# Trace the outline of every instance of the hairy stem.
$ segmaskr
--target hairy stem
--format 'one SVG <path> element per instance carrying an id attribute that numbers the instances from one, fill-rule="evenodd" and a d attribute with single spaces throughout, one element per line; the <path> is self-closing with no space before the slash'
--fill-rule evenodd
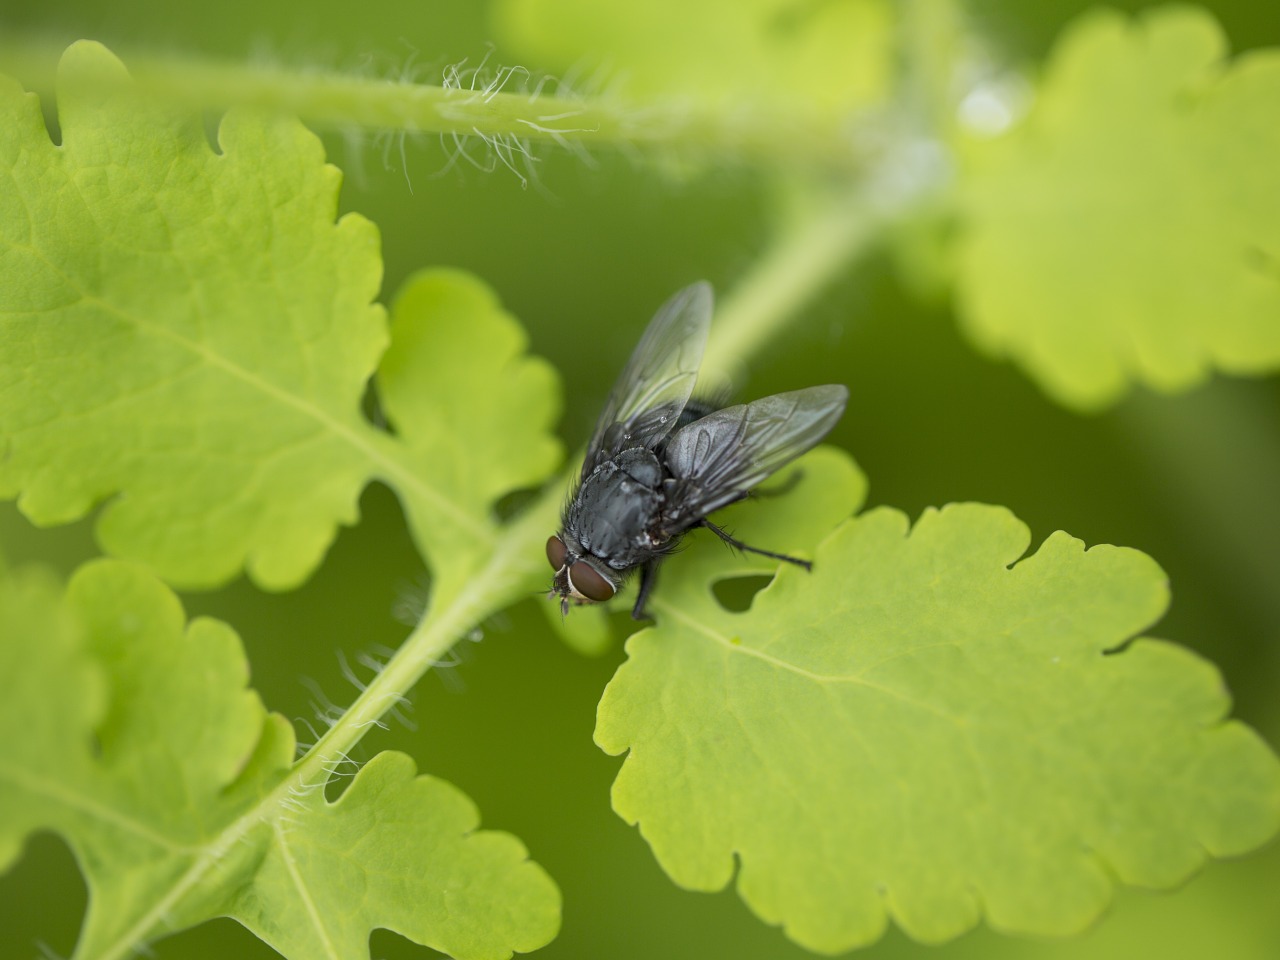
<path id="1" fill-rule="evenodd" d="M 557 512 L 562 501 L 565 478 L 560 476 L 502 534 L 484 564 L 455 596 L 433 599 L 429 610 L 383 669 L 373 678 L 339 720 L 318 741 L 297 764 L 289 780 L 297 784 L 323 782 L 371 727 L 386 713 L 402 701 L 404 695 L 428 672 L 467 631 L 490 615 L 529 595 L 532 577 L 548 580 L 541 545 L 555 525 Z"/>
<path id="2" fill-rule="evenodd" d="M 123 58 L 134 80 L 151 94 L 187 108 L 215 111 L 242 104 L 286 111 L 313 126 L 347 133 L 365 131 L 481 138 L 498 149 L 520 152 L 532 141 L 550 141 L 571 149 L 598 146 L 658 148 L 686 157 L 711 157 L 777 168 L 857 172 L 865 163 L 856 130 L 850 130 L 846 118 L 824 113 L 756 106 L 733 109 L 695 99 L 634 104 L 607 95 L 581 96 L 559 90 L 554 83 L 535 83 L 524 68 L 495 68 L 479 80 L 446 68 L 441 85 L 363 77 L 345 73 L 129 54 Z M 55 89 L 58 51 L 9 39 L 0 41 L 0 68 L 17 76 L 38 92 L 49 94 Z"/>

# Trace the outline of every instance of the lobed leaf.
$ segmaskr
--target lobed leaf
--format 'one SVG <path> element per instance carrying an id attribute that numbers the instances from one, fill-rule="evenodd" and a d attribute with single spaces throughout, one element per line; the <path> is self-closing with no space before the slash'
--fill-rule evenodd
<path id="1" fill-rule="evenodd" d="M 610 754 L 629 752 L 612 790 L 615 810 L 640 828 L 665 870 L 682 886 L 715 891 L 737 875 L 738 892 L 757 914 L 809 949 L 833 953 L 875 941 L 891 916 L 912 938 L 933 943 L 956 937 L 985 917 L 999 930 L 1046 936 L 1078 932 L 1105 910 L 1116 882 L 1163 889 L 1181 883 L 1209 857 L 1240 854 L 1263 843 L 1280 827 L 1280 762 L 1253 730 L 1225 719 L 1229 703 L 1215 668 L 1181 647 L 1134 636 L 1158 618 L 1168 602 L 1164 574 L 1138 551 L 1106 546 L 1089 549 L 1060 531 L 1024 559 L 1030 532 L 1005 509 L 965 503 L 926 513 L 912 529 L 897 511 L 881 508 L 843 522 L 838 501 L 814 499 L 833 485 L 860 502 L 863 482 L 849 464 L 819 450 L 805 461 L 800 490 L 777 504 L 739 506 L 737 537 L 753 545 L 788 550 L 816 542 L 815 513 L 836 529 L 817 545 L 811 574 L 786 564 L 743 614 L 727 611 L 713 597 L 717 544 L 699 545 L 670 561 L 653 605 L 658 625 L 635 635 L 598 709 L 596 740 Z M 770 569 L 756 556 L 742 572 Z"/>
<path id="2" fill-rule="evenodd" d="M 383 927 L 454 957 L 503 958 L 542 947 L 558 933 L 560 898 L 553 883 L 514 836 L 490 831 L 478 833 L 479 817 L 474 805 L 458 789 L 439 779 L 416 775 L 413 761 L 402 753 L 384 752 L 364 766 L 339 801 L 329 804 L 317 790 L 275 825 L 271 848 L 255 874 L 253 887 L 238 894 L 231 914 L 286 956 L 367 956 L 370 929 Z"/>
<path id="3" fill-rule="evenodd" d="M 224 624 L 202 619 L 186 624 L 177 598 L 141 567 L 118 561 L 98 561 L 75 574 L 63 603 L 51 581 L 31 574 L 0 585 L 0 658 L 0 718 L 27 734 L 0 745 L 0 865 L 9 865 L 28 833 L 45 827 L 65 835 L 85 875 L 92 896 L 76 955 L 121 956 L 164 934 L 225 914 L 239 920 L 289 958 L 368 956 L 368 933 L 382 926 L 457 957 L 502 958 L 542 946 L 555 935 L 560 898 L 552 882 L 513 836 L 480 830 L 472 803 L 444 781 L 416 775 L 411 759 L 385 752 L 363 768 L 337 802 L 326 802 L 321 784 L 294 785 L 288 778 L 295 745 L 284 718 L 266 712 L 247 681 L 247 665 L 238 637 Z"/>
<path id="4" fill-rule="evenodd" d="M 0 216 L 1 426 L 10 454 L 0 468 L 0 488 L 37 524 L 63 523 L 81 517 L 99 501 L 124 492 L 104 509 L 97 530 L 108 551 L 146 560 L 183 585 L 208 585 L 231 577 L 243 562 L 264 586 L 295 584 L 318 560 L 339 522 L 353 523 L 365 465 L 352 451 L 349 437 L 362 431 L 359 398 L 387 339 L 381 308 L 370 303 L 381 281 L 377 234 L 371 223 L 353 214 L 334 224 L 340 173 L 324 164 L 319 141 L 298 123 L 230 112 L 219 129 L 219 153 L 211 149 L 196 118 L 176 118 L 149 105 L 123 82 L 123 66 L 97 44 L 78 43 L 67 50 L 57 75 L 62 144 L 50 143 L 36 99 L 6 80 L 0 100 L 0 174 L 6 182 Z"/>
<path id="5" fill-rule="evenodd" d="M 464 588 L 500 530 L 490 515 L 490 505 L 509 490 L 533 487 L 546 478 L 562 459 L 561 447 L 550 431 L 559 415 L 559 377 L 547 361 L 526 355 L 527 338 L 517 321 L 502 309 L 497 297 L 483 282 L 459 270 L 422 270 L 407 281 L 392 306 L 392 343 L 379 368 L 378 385 L 383 407 L 400 440 L 395 473 L 383 477 L 401 490 L 411 529 L 424 556 L 447 558 L 447 563 L 437 564 L 435 594 L 452 594 Z"/>
<path id="6" fill-rule="evenodd" d="M 967 145 L 958 268 L 961 316 L 972 339 L 989 352 L 1014 358 L 1059 402 L 1086 410 L 1110 405 L 1135 381 L 1165 391 L 1182 390 L 1204 380 L 1213 369 L 1236 374 L 1260 374 L 1280 368 L 1280 198 L 1273 172 L 1280 164 L 1280 55 L 1269 49 L 1225 63 L 1226 43 L 1218 24 L 1204 11 L 1185 7 L 1155 11 L 1134 22 L 1115 12 L 1091 12 L 1063 37 L 1052 57 L 1027 120 L 999 139 Z"/>
<path id="7" fill-rule="evenodd" d="M 397 337 L 380 375 L 382 392 L 401 421 L 398 439 L 370 425 L 361 412 L 362 396 L 389 340 L 382 308 L 372 303 L 382 275 L 376 229 L 355 213 L 334 222 L 340 174 L 325 162 L 319 140 L 293 120 L 233 110 L 222 120 L 215 152 L 195 118 L 177 117 L 137 94 L 117 60 L 98 44 L 82 42 L 67 49 L 57 75 L 62 144 L 51 143 L 36 98 L 0 81 L 0 436 L 0 495 L 20 497 L 19 506 L 37 524 L 75 520 L 105 500 L 96 530 L 108 552 L 147 563 L 176 585 L 210 587 L 245 567 L 261 586 L 284 589 L 301 581 L 319 562 L 339 523 L 355 522 L 360 491 L 371 478 L 384 479 L 402 496 L 424 552 L 437 551 L 437 592 L 455 589 L 491 548 L 497 528 L 489 507 L 502 493 L 545 477 L 560 457 L 549 429 L 557 403 L 554 376 L 543 362 L 523 356 L 524 336 L 483 284 L 457 272 L 426 273 L 409 283 L 397 309 Z M 498 402 L 530 411 L 519 426 L 494 414 Z M 498 383 L 504 388 L 481 397 L 468 383 Z"/>

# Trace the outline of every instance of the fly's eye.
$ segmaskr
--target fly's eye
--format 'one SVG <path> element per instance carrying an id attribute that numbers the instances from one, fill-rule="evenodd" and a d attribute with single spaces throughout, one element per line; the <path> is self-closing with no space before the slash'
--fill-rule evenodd
<path id="1" fill-rule="evenodd" d="M 607 601 L 615 594 L 615 587 L 588 563 L 584 561 L 577 561 L 570 566 L 568 573 L 570 585 L 575 592 L 592 601 L 599 602 Z"/>
<path id="2" fill-rule="evenodd" d="M 567 553 L 567 548 L 561 539 L 557 536 L 553 535 L 548 540 L 546 544 L 546 555 L 553 569 L 558 571 L 564 566 Z"/>

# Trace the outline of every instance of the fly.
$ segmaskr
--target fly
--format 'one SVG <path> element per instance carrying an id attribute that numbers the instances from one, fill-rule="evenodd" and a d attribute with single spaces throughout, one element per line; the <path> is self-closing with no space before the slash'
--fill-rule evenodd
<path id="1" fill-rule="evenodd" d="M 660 565 L 689 531 L 702 526 L 738 549 L 810 568 L 808 561 L 744 544 L 706 518 L 716 510 L 745 498 L 755 486 L 818 443 L 831 430 L 844 411 L 849 391 L 842 385 L 816 386 L 721 409 L 691 398 L 708 337 L 713 299 L 710 285 L 703 281 L 678 292 L 656 313 L 619 378 L 597 422 L 577 484 L 563 510 L 559 532 L 548 539 L 545 553 L 555 573 L 551 595 L 559 597 L 564 614 L 571 603 L 607 602 L 637 567 L 642 578 L 632 616 L 641 620 Z"/>

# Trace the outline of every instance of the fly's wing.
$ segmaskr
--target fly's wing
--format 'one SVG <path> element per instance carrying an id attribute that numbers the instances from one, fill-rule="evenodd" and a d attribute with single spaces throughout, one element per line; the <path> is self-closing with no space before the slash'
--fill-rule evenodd
<path id="1" fill-rule="evenodd" d="M 721 409 L 680 429 L 668 442 L 663 456 L 676 481 L 668 496 L 667 516 L 679 530 L 690 528 L 706 515 L 731 502 L 819 442 L 830 431 L 845 410 L 849 391 L 842 385 L 826 385 L 770 396 L 750 403 Z"/>
<path id="2" fill-rule="evenodd" d="M 712 311 L 712 290 L 707 282 L 699 282 L 679 292 L 663 305 L 650 323 L 615 386 L 601 414 L 586 453 L 582 474 L 584 480 L 600 462 L 611 458 L 624 448 L 635 446 L 655 447 L 674 427 L 693 390 L 706 344 Z"/>

